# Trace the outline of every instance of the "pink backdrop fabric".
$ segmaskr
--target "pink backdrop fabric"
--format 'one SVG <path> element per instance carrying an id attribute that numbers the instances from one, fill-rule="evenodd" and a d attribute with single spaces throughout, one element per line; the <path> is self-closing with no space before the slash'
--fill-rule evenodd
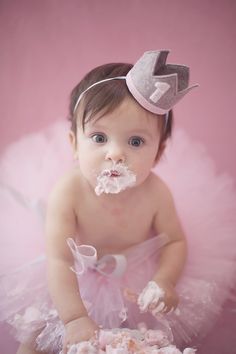
<path id="1" fill-rule="evenodd" d="M 175 125 L 185 129 L 191 137 L 204 143 L 215 161 L 218 172 L 228 172 L 236 179 L 235 148 L 235 138 L 236 122 L 234 118 L 234 109 L 236 86 L 235 64 L 236 60 L 235 34 L 236 4 L 234 0 L 183 0 L 179 1 L 157 0 L 41 0 L 0 0 L 0 41 L 1 45 L 0 56 L 0 150 L 3 151 L 7 145 L 25 134 L 38 130 L 59 119 L 66 119 L 69 92 L 87 71 L 100 64 L 119 61 L 134 62 L 144 51 L 154 49 L 171 49 L 168 62 L 188 64 L 191 68 L 191 83 L 199 83 L 200 87 L 189 94 L 175 109 Z M 1 327 L 1 353 L 6 354 L 13 354 L 16 346 L 7 334 L 5 328 Z M 216 346 L 215 354 L 232 354 L 231 348 L 227 349 L 229 323 L 224 323 L 222 319 L 219 323 L 224 331 L 222 347 Z M 211 334 L 201 353 L 209 354 L 213 347 Z"/>

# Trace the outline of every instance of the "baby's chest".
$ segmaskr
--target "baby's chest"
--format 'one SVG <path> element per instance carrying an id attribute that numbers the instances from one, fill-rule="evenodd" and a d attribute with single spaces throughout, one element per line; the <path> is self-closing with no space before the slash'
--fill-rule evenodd
<path id="1" fill-rule="evenodd" d="M 121 208 L 115 208 L 115 207 L 108 210 L 88 210 L 87 213 L 79 214 L 78 219 L 78 234 L 81 240 L 80 242 L 93 244 L 95 247 L 103 249 L 106 248 L 106 252 L 118 250 L 118 251 L 126 248 L 134 244 L 144 241 L 150 234 L 152 226 L 153 216 L 151 210 L 145 210 L 137 208 L 130 209 L 125 207 Z"/>

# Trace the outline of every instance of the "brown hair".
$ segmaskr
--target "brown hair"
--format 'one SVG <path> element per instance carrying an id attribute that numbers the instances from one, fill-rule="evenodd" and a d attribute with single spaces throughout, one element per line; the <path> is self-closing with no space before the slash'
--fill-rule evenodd
<path id="1" fill-rule="evenodd" d="M 89 89 L 83 97 L 79 105 L 83 105 L 83 111 L 81 121 L 83 128 L 86 123 L 94 117 L 97 113 L 101 112 L 102 116 L 112 111 L 119 106 L 126 97 L 130 97 L 133 98 L 127 87 L 125 80 L 111 80 L 95 86 Z M 119 76 L 125 76 L 133 66 L 132 64 L 120 63 L 111 63 L 99 66 L 90 71 L 75 87 L 72 91 L 70 97 L 69 115 L 68 118 L 71 122 L 71 129 L 76 137 L 77 127 L 77 113 L 78 109 L 74 110 L 77 101 L 80 94 L 86 90 L 91 85 L 103 79 L 112 78 Z M 165 115 L 158 115 L 158 121 L 160 122 L 161 136 L 157 158 L 159 158 L 164 150 L 166 140 L 171 136 L 173 123 L 173 113 L 171 109 L 169 113 L 167 124 L 165 122 Z"/>

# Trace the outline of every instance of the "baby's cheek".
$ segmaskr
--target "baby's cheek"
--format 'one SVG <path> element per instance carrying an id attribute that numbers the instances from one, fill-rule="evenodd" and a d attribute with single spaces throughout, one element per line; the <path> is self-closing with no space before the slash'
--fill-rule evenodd
<path id="1" fill-rule="evenodd" d="M 139 172 L 141 173 L 137 173 L 136 176 L 136 185 L 139 185 L 143 183 L 148 177 L 150 173 L 151 172 L 147 173 Z"/>
<path id="2" fill-rule="evenodd" d="M 147 161 L 143 160 L 139 166 L 138 166 L 136 174 L 137 175 L 137 179 L 140 180 L 144 180 L 149 176 L 152 166 L 149 161 Z"/>

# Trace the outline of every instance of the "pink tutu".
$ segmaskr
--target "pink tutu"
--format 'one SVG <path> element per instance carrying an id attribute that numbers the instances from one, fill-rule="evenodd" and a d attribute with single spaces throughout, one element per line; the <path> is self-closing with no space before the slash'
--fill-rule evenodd
<path id="1" fill-rule="evenodd" d="M 235 194 L 232 180 L 226 175 L 216 175 L 212 161 L 207 155 L 203 146 L 193 142 L 181 131 L 175 131 L 173 139 L 168 146 L 164 157 L 155 169 L 156 173 L 166 181 L 172 191 L 176 204 L 189 243 L 189 253 L 186 268 L 177 286 L 180 298 L 179 311 L 155 318 L 149 313 L 140 313 L 137 305 L 128 301 L 124 295 L 125 288 L 130 288 L 138 294 L 152 277 L 156 267 L 160 247 L 168 241 L 165 235 L 157 235 L 136 246 L 129 248 L 120 255 L 108 255 L 99 260 L 94 259 L 88 264 L 84 261 L 82 250 L 75 245 L 70 244 L 75 258 L 75 269 L 77 273 L 81 294 L 89 313 L 97 323 L 105 328 L 127 327 L 135 330 L 140 322 L 145 322 L 148 328 L 164 330 L 178 347 L 186 344 L 197 345 L 212 326 L 221 312 L 223 303 L 231 297 L 231 291 L 235 286 L 236 276 L 236 224 L 235 215 L 236 209 Z M 21 342 L 34 340 L 38 349 L 58 353 L 61 347 L 64 328 L 50 300 L 46 285 L 43 233 L 43 224 L 47 194 L 56 179 L 72 164 L 70 148 L 66 143 L 67 129 L 66 123 L 56 123 L 46 131 L 28 136 L 8 148 L 1 161 L 0 195 L 2 236 L 1 245 L 0 320 L 5 321 L 10 325 L 15 336 Z"/>

